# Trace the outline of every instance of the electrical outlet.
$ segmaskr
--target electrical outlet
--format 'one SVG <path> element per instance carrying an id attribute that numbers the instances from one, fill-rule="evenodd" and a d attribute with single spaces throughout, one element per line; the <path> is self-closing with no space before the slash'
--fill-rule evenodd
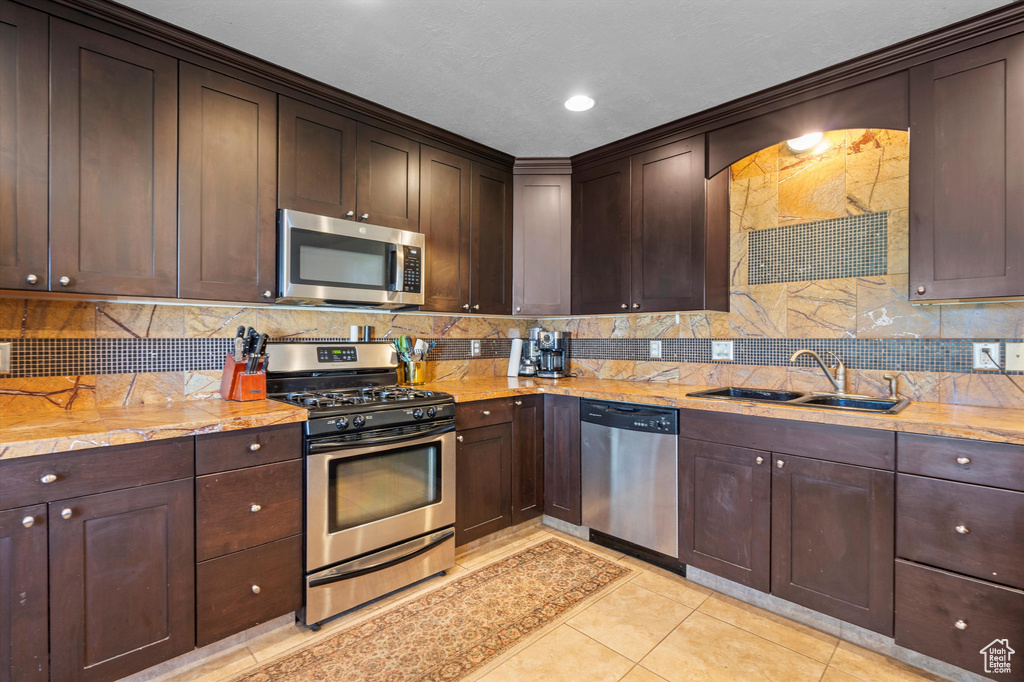
<path id="1" fill-rule="evenodd" d="M 481 340 L 475 339 L 471 341 L 471 357 L 478 357 L 482 354 L 481 345 Z"/>
<path id="2" fill-rule="evenodd" d="M 973 345 L 973 369 L 988 370 L 998 370 L 1001 368 L 1000 359 L 1000 346 L 999 342 L 975 342 Z"/>
<path id="3" fill-rule="evenodd" d="M 1006 356 L 1005 367 L 1006 371 L 1024 371 L 1024 343 L 1006 343 Z"/>
<path id="4" fill-rule="evenodd" d="M 660 360 L 662 356 L 662 344 L 660 340 L 651 340 L 650 343 L 649 356 L 651 360 Z"/>
<path id="5" fill-rule="evenodd" d="M 712 360 L 727 361 L 732 361 L 734 357 L 733 352 L 734 341 L 712 341 Z"/>
<path id="6" fill-rule="evenodd" d="M 11 362 L 12 342 L 0 343 L 0 374 L 10 373 L 12 361 Z"/>

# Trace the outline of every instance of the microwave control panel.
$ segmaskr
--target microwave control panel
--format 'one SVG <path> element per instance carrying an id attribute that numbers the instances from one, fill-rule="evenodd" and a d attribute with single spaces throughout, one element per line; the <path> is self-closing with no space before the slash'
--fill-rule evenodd
<path id="1" fill-rule="evenodd" d="M 404 272 L 403 291 L 410 293 L 421 293 L 422 258 L 421 248 L 417 247 L 404 246 Z"/>
<path id="2" fill-rule="evenodd" d="M 355 347 L 347 346 L 340 347 L 317 347 L 318 362 L 357 362 L 357 352 Z"/>

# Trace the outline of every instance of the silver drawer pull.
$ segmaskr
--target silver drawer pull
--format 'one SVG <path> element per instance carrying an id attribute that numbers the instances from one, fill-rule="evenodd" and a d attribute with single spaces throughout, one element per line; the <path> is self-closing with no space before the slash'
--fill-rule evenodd
<path id="1" fill-rule="evenodd" d="M 956 463 L 961 465 L 965 465 L 970 463 L 971 461 L 969 457 L 965 457 L 961 456 L 956 458 Z"/>
<path id="2" fill-rule="evenodd" d="M 31 528 L 35 522 L 33 516 L 25 516 L 22 521 L 22 525 L 26 528 Z"/>
<path id="3" fill-rule="evenodd" d="M 258 443 L 252 443 L 248 448 L 250 451 L 255 452 L 261 449 L 261 445 Z"/>
<path id="4" fill-rule="evenodd" d="M 764 460 L 762 456 L 757 456 L 755 459 L 756 464 L 762 464 Z"/>
<path id="5" fill-rule="evenodd" d="M 516 406 L 520 406 L 524 403 L 520 400 L 517 400 L 513 402 Z"/>
<path id="6" fill-rule="evenodd" d="M 463 442 L 464 439 L 462 435 L 457 435 L 456 438 L 458 442 Z"/>
<path id="7" fill-rule="evenodd" d="M 963 620 L 957 620 L 954 625 L 957 629 L 962 630 L 966 630 L 968 626 L 967 627 L 967 623 Z"/>
<path id="8" fill-rule="evenodd" d="M 967 534 L 970 532 L 968 528 L 966 526 L 962 525 L 957 525 L 955 528 L 956 532 L 960 534 Z"/>
<path id="9" fill-rule="evenodd" d="M 483 410 L 482 412 L 483 416 L 490 416 L 491 412 L 492 411 L 487 410 Z"/>
<path id="10" fill-rule="evenodd" d="M 47 474 L 42 476 L 40 480 L 44 484 L 49 484 L 54 482 L 57 480 L 57 476 L 53 474 Z"/>
<path id="11" fill-rule="evenodd" d="M 776 461 L 776 467 L 780 469 L 784 467 L 784 461 L 780 459 Z"/>
<path id="12" fill-rule="evenodd" d="M 66 520 L 70 519 L 73 516 L 73 512 L 70 508 L 66 508 L 61 511 L 61 517 Z"/>
<path id="13" fill-rule="evenodd" d="M 250 510 L 253 514 L 254 513 L 261 511 L 262 507 L 258 504 L 254 504 L 250 506 Z"/>
<path id="14" fill-rule="evenodd" d="M 252 585 L 251 589 L 254 594 L 260 594 L 261 590 L 261 588 L 257 585 Z"/>

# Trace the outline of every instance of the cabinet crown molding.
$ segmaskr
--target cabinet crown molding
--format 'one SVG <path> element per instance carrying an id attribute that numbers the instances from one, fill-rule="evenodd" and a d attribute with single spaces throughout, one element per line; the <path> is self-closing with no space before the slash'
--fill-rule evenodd
<path id="1" fill-rule="evenodd" d="M 514 175 L 571 175 L 572 171 L 572 166 L 570 158 L 542 157 L 523 157 L 515 159 L 513 170 Z"/>

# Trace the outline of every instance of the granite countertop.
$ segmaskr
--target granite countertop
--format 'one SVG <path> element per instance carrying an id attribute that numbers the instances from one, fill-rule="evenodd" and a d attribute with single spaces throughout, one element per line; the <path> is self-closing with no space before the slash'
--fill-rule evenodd
<path id="1" fill-rule="evenodd" d="M 688 393 L 715 387 L 681 385 L 662 382 L 642 382 L 615 380 L 573 378 L 557 380 L 496 377 L 481 377 L 427 383 L 420 388 L 451 393 L 460 402 L 539 393 L 550 393 L 605 400 L 656 404 L 729 413 L 879 429 L 902 432 L 963 438 L 1019 444 L 1024 444 L 1024 410 L 1004 408 L 963 406 L 934 403 L 913 403 L 895 416 L 785 405 L 686 397 Z"/>
<path id="2" fill-rule="evenodd" d="M 29 456 L 63 452 L 109 445 L 116 445 L 306 421 L 306 410 L 275 401 L 232 402 L 218 398 L 199 401 L 170 402 L 164 404 L 68 411 L 4 414 L 0 419 L 0 461 Z"/>

